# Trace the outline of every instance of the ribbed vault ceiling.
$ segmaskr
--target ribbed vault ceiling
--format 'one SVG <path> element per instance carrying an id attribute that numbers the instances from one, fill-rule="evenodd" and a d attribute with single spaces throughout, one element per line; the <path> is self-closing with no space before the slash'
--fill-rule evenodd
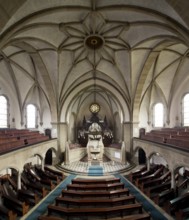
<path id="1" fill-rule="evenodd" d="M 75 112 L 80 117 L 89 114 L 88 107 L 95 99 L 101 106 L 101 115 L 113 116 L 116 112 L 120 114 L 120 119 L 137 121 L 142 102 L 149 105 L 157 98 L 165 103 L 168 109 L 172 102 L 173 96 L 182 84 L 184 79 L 186 84 L 188 79 L 189 53 L 188 48 L 189 44 L 188 27 L 189 21 L 186 8 L 188 0 L 183 1 L 183 7 L 174 1 L 145 0 L 141 1 L 117 0 L 94 0 L 60 1 L 56 0 L 50 1 L 45 0 L 35 1 L 7 1 L 0 1 L 1 21 L 0 26 L 1 30 L 0 41 L 0 84 L 10 89 L 12 96 L 19 100 L 19 108 L 21 113 L 26 104 L 32 102 L 37 104 L 42 115 L 48 106 L 52 114 L 52 121 L 60 120 L 64 121 L 68 120 L 70 112 Z"/>

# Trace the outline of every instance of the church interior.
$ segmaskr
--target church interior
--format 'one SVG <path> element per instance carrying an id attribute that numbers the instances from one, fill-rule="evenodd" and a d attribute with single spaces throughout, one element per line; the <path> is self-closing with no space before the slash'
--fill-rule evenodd
<path id="1" fill-rule="evenodd" d="M 183 0 L 38 0 L 0 0 L 0 197 L 0 220 L 91 220 L 96 219 L 121 220 L 189 220 L 189 51 L 189 0 Z"/>

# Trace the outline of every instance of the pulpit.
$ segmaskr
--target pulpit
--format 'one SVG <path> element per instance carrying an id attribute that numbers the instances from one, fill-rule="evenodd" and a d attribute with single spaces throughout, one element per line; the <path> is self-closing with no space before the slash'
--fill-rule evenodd
<path id="1" fill-rule="evenodd" d="M 96 161 L 102 162 L 104 151 L 104 146 L 102 140 L 101 129 L 97 123 L 93 123 L 89 129 L 88 140 L 87 146 L 88 160 L 89 164 L 90 162 L 95 160 Z"/>

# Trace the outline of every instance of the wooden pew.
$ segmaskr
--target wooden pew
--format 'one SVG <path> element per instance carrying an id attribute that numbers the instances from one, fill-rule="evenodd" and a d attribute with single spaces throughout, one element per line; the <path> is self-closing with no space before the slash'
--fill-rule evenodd
<path id="1" fill-rule="evenodd" d="M 167 213 L 172 214 L 176 212 L 174 211 L 178 211 L 180 209 L 186 208 L 188 206 L 189 202 L 189 193 L 186 193 L 173 199 L 169 201 L 168 202 L 165 207 L 165 208 L 167 212 Z"/>
<path id="2" fill-rule="evenodd" d="M 84 191 L 95 190 L 93 191 L 105 190 L 109 191 L 111 190 L 122 189 L 124 188 L 124 184 L 122 183 L 115 183 L 111 184 L 92 184 L 88 185 L 88 184 L 83 185 L 79 184 L 68 184 L 67 187 L 68 190 L 74 190 L 78 191 L 80 190 Z"/>
<path id="3" fill-rule="evenodd" d="M 111 207 L 107 207 L 91 208 L 67 208 L 60 206 L 49 205 L 48 208 L 48 215 L 53 215 L 53 214 L 57 215 L 73 216 L 100 216 L 98 215 L 102 216 L 102 215 L 107 218 L 108 216 L 113 214 L 118 213 L 121 217 L 124 216 L 124 213 L 128 213 L 129 211 L 130 215 L 132 212 L 137 213 L 135 212 L 142 213 L 142 205 L 138 203 L 136 203 L 134 204 L 124 205 Z"/>
<path id="4" fill-rule="evenodd" d="M 91 184 L 107 184 L 120 183 L 120 178 L 103 179 L 84 179 L 76 178 L 78 179 L 73 179 L 72 182 L 74 184 L 86 184 L 84 185 Z"/>
<path id="5" fill-rule="evenodd" d="M 34 178 L 35 178 L 35 180 L 39 182 L 43 185 L 45 186 L 50 190 L 54 189 L 55 187 L 55 186 L 51 180 L 49 179 L 44 179 L 40 178 L 37 174 L 33 169 L 33 167 L 32 169 L 31 167 L 27 169 L 28 173 Z"/>
<path id="6" fill-rule="evenodd" d="M 38 183 L 33 183 L 28 180 L 24 174 L 22 174 L 21 179 L 24 186 L 28 189 L 34 190 L 32 191 L 39 194 L 43 197 L 45 197 L 48 193 L 49 192 L 45 187 Z"/>
<path id="7" fill-rule="evenodd" d="M 12 220 L 16 220 L 17 218 L 17 214 L 15 213 L 11 210 L 6 208 L 5 206 L 1 205 L 0 206 L 0 216 L 6 218 L 4 219 Z"/>
<path id="8" fill-rule="evenodd" d="M 179 210 L 175 212 L 176 219 L 178 220 L 182 220 L 187 218 L 188 216 L 189 218 L 189 207 L 183 209 L 179 209 Z"/>
<path id="9" fill-rule="evenodd" d="M 49 171 L 48 172 L 53 174 L 57 176 L 62 180 L 64 179 L 64 175 L 63 172 L 61 172 L 57 170 L 55 170 L 47 166 L 44 167 L 45 171 Z"/>
<path id="10" fill-rule="evenodd" d="M 19 189 L 18 191 L 17 186 L 17 185 L 14 181 L 10 176 L 11 175 L 7 175 L 7 180 L 11 185 L 17 194 L 17 198 L 18 198 L 22 201 L 24 201 L 31 205 L 34 205 L 38 203 L 40 199 L 38 195 L 37 194 L 32 192 L 33 191 L 23 189 Z"/>
<path id="11" fill-rule="evenodd" d="M 150 214 L 146 213 L 141 213 L 139 214 L 135 214 L 129 215 L 119 219 L 120 220 L 150 220 L 151 218 Z M 116 220 L 118 220 L 117 218 Z"/>
<path id="12" fill-rule="evenodd" d="M 147 190 L 145 191 L 147 196 L 151 198 L 158 194 L 159 193 L 160 193 L 166 190 L 171 188 L 171 182 L 166 182 L 157 186 L 153 186 L 149 188 L 145 189 Z"/>
<path id="13" fill-rule="evenodd" d="M 87 192 L 83 191 L 79 192 L 80 191 L 66 190 L 62 190 L 62 196 L 64 197 L 68 196 L 66 197 L 79 198 L 77 197 L 81 198 L 85 198 L 90 197 L 90 198 L 95 197 L 102 197 L 100 198 L 104 197 L 108 198 L 117 197 L 128 195 L 129 195 L 129 190 L 126 188 L 123 189 L 110 191 L 100 191 L 102 192 L 94 191 L 85 191 Z"/>
<path id="14" fill-rule="evenodd" d="M 155 203 L 159 205 L 160 206 L 162 206 L 165 202 L 174 198 L 175 198 L 175 193 L 174 189 L 171 188 L 171 189 L 166 190 L 162 192 L 156 196 L 154 198 Z"/>
<path id="15" fill-rule="evenodd" d="M 31 205 L 35 205 L 40 201 L 40 197 L 35 193 L 31 192 L 33 191 L 21 189 L 19 190 L 18 191 L 18 199 L 19 197 L 21 201 L 22 200 L 26 202 Z"/>
<path id="16" fill-rule="evenodd" d="M 137 175 L 142 173 L 143 172 L 147 170 L 147 166 L 144 166 L 139 169 L 134 171 L 135 172 L 130 172 L 129 174 L 129 178 L 130 182 L 133 182 L 133 178 Z"/>
<path id="17" fill-rule="evenodd" d="M 136 186 L 140 188 L 141 188 L 141 186 L 142 182 L 143 182 L 154 179 L 157 177 L 158 177 L 162 174 L 164 167 L 163 166 L 159 168 L 153 173 L 144 177 L 141 177 L 136 180 Z"/>
<path id="18" fill-rule="evenodd" d="M 54 182 L 56 183 L 54 184 L 59 184 L 60 182 L 60 180 L 58 176 L 42 170 L 40 167 L 36 166 L 35 165 L 35 170 L 38 175 L 43 179 L 48 179 L 53 181 Z"/>
<path id="19" fill-rule="evenodd" d="M 25 143 L 28 145 L 34 144 L 49 140 L 49 138 L 50 137 L 46 136 L 42 135 L 44 136 L 29 137 L 28 136 L 25 140 L 27 141 Z"/>
<path id="20" fill-rule="evenodd" d="M 188 183 L 189 179 L 187 178 L 185 179 L 176 186 L 176 191 L 177 195 L 179 195 L 179 191 L 187 188 Z"/>
<path id="21" fill-rule="evenodd" d="M 0 144 L 0 151 L 1 155 L 3 153 L 9 152 L 9 151 L 17 149 L 21 147 L 24 147 L 25 145 L 23 140 L 18 140 L 14 141 L 3 143 Z"/>
<path id="22" fill-rule="evenodd" d="M 66 218 L 59 217 L 53 216 L 40 216 L 39 215 L 38 220 L 66 220 Z"/>
<path id="23" fill-rule="evenodd" d="M 155 169 L 156 171 L 159 166 L 155 165 L 156 166 L 151 166 L 150 170 L 146 170 L 135 175 L 134 175 L 132 179 L 133 179 L 133 183 L 136 184 L 137 179 L 143 177 L 153 174 L 155 171 Z"/>
<path id="24" fill-rule="evenodd" d="M 64 197 L 57 197 L 55 201 L 56 201 L 55 204 L 58 205 L 62 204 L 66 205 L 67 208 L 71 206 L 72 205 L 79 207 L 84 206 L 104 206 L 109 206 L 122 205 L 130 203 L 133 203 L 133 205 L 135 201 L 135 197 L 131 195 L 127 196 L 123 196 L 118 198 L 112 198 L 104 199 L 100 198 L 100 199 L 95 198 L 93 199 L 89 198 L 83 199 L 66 198 Z"/>
<path id="25" fill-rule="evenodd" d="M 29 210 L 29 205 L 24 202 L 22 202 L 17 199 L 15 199 L 7 195 L 2 195 L 4 205 L 9 209 L 14 210 L 18 215 L 22 214 L 20 215 L 25 215 Z"/>
<path id="26" fill-rule="evenodd" d="M 147 213 L 142 213 L 138 214 L 134 214 L 130 215 L 120 218 L 116 218 L 116 220 L 150 220 L 151 218 L 149 214 Z M 65 220 L 65 218 L 53 216 L 40 216 L 39 215 L 38 220 Z"/>
<path id="27" fill-rule="evenodd" d="M 148 181 L 142 182 L 140 186 L 141 189 L 144 193 L 145 188 L 149 187 L 153 185 L 154 186 L 161 184 L 168 180 L 169 177 L 169 180 L 171 176 L 171 172 L 169 171 L 167 172 L 163 175 L 158 178 L 153 179 Z"/>

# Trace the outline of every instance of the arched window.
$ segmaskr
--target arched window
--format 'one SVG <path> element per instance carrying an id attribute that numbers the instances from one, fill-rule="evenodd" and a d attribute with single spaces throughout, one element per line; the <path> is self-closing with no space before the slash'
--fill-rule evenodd
<path id="1" fill-rule="evenodd" d="M 37 122 L 36 118 L 37 114 L 36 113 L 36 107 L 34 105 L 30 104 L 28 105 L 27 106 L 27 128 L 36 128 L 36 120 Z"/>
<path id="2" fill-rule="evenodd" d="M 3 128 L 7 128 L 8 126 L 8 104 L 7 100 L 5 96 L 0 96 L 0 127 Z"/>
<path id="3" fill-rule="evenodd" d="M 163 105 L 162 103 L 158 103 L 154 105 L 154 127 L 163 127 L 164 116 L 164 112 Z"/>
<path id="4" fill-rule="evenodd" d="M 189 126 L 189 94 L 186 94 L 183 99 L 183 112 L 182 110 L 183 114 L 183 126 Z"/>

